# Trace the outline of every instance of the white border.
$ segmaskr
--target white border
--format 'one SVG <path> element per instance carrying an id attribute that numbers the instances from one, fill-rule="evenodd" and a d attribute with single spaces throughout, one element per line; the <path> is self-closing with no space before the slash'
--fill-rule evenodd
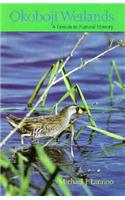
<path id="1" fill-rule="evenodd" d="M 125 3 L 125 0 L 0 0 L 0 3 Z M 124 198 L 124 196 L 93 196 L 90 197 L 86 196 L 82 197 L 84 196 L 79 196 L 75 198 L 78 198 L 80 200 L 101 200 L 99 199 L 103 200 L 107 199 L 108 200 L 123 200 Z M 32 195 L 32 197 L 30 196 L 28 197 L 24 196 L 26 197 L 18 196 L 19 197 L 15 196 L 11 197 L 13 196 L 6 197 L 8 196 L 1 196 L 1 200 L 21 200 L 23 199 L 30 200 L 34 198 Z M 42 197 L 35 196 L 35 199 L 38 200 L 44 199 L 49 200 L 47 199 L 53 200 L 53 197 L 56 200 L 63 199 L 67 199 L 67 197 L 56 197 L 58 196 L 50 197 L 46 196 Z M 74 200 L 75 196 L 68 196 L 68 199 L 70 200 Z"/>

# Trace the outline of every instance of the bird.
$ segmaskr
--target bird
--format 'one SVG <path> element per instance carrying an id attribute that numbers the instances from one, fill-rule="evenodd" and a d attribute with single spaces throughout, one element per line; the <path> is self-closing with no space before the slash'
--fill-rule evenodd
<path id="1" fill-rule="evenodd" d="M 63 108 L 59 113 L 52 115 L 45 115 L 33 117 L 30 117 L 25 120 L 23 124 L 23 125 L 16 131 L 20 133 L 21 139 L 21 145 L 24 145 L 24 137 L 30 137 L 36 139 L 43 137 L 50 137 L 55 138 L 57 137 L 64 131 L 68 128 L 70 127 L 70 123 L 72 119 L 75 114 L 82 114 L 85 112 L 85 108 L 80 107 L 75 105 L 71 105 Z M 11 114 L 9 114 L 6 118 L 11 126 L 14 128 L 21 122 L 22 118 L 19 118 Z"/>

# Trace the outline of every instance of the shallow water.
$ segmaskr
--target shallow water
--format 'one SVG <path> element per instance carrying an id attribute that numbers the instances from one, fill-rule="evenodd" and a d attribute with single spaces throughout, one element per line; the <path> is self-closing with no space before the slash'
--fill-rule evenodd
<path id="1" fill-rule="evenodd" d="M 11 128 L 5 118 L 7 114 L 11 113 L 18 116 L 23 117 L 28 112 L 25 108 L 28 100 L 36 84 L 46 70 L 60 58 L 65 59 L 81 34 L 79 33 L 2 33 L 2 62 L 1 95 L 2 93 L 1 107 L 9 110 L 2 111 L 1 134 L 1 140 L 8 134 Z M 99 128 L 125 136 L 125 94 L 116 86 L 113 100 L 111 101 L 109 97 L 109 82 L 108 75 L 111 65 L 111 60 L 115 59 L 118 68 L 123 80 L 125 76 L 125 48 L 119 48 L 107 54 L 101 59 L 88 65 L 86 68 L 71 75 L 70 78 L 73 84 L 79 84 L 84 94 L 89 105 L 94 105 L 97 107 L 109 107 L 115 104 L 115 108 L 120 109 L 117 111 L 107 111 L 93 110 L 92 114 Z M 125 144 L 120 141 L 105 136 L 98 133 L 96 133 L 90 145 L 90 130 L 87 129 L 83 131 L 78 139 L 78 144 L 73 146 L 75 155 L 76 162 L 73 166 L 73 170 L 78 167 L 81 167 L 83 172 L 87 171 L 89 169 L 95 170 L 100 169 L 100 173 L 93 173 L 89 175 L 89 179 L 94 180 L 110 180 L 112 184 L 92 184 L 89 186 L 93 195 L 125 195 Z M 122 33 L 110 33 L 107 35 L 103 33 L 91 33 L 77 50 L 74 56 L 68 63 L 66 67 L 67 71 L 79 65 L 81 59 L 86 60 L 95 56 L 106 49 L 108 45 L 108 41 L 107 38 L 110 37 L 115 40 L 124 38 Z M 66 90 L 62 80 L 59 84 L 52 88 L 47 99 L 46 106 L 52 106 L 64 93 Z M 19 135 L 15 133 L 13 137 L 7 142 L 3 149 L 7 149 L 12 147 L 16 148 L 20 148 L 20 139 Z M 64 159 L 63 165 L 68 162 L 69 150 L 69 139 L 64 141 L 65 137 L 62 136 L 58 145 L 66 152 L 67 158 Z M 82 195 L 83 193 L 80 184 L 68 184 L 71 190 L 74 195 Z M 77 131 L 79 128 L 84 126 L 83 121 L 88 122 L 87 116 L 78 118 L 75 130 Z M 61 107 L 71 104 L 70 97 L 66 101 L 61 104 Z M 118 80 L 117 79 L 114 73 L 114 80 Z"/>

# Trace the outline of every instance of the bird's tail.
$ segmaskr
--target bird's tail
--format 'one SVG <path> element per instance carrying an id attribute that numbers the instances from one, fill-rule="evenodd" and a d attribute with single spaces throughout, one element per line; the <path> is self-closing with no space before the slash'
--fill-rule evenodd
<path id="1" fill-rule="evenodd" d="M 10 114 L 6 116 L 6 118 L 12 127 L 16 127 L 17 125 L 21 120 L 21 119 L 11 114 Z"/>

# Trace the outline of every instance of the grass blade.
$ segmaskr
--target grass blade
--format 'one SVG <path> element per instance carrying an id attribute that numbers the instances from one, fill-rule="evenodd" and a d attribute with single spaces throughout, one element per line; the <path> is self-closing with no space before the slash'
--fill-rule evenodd
<path id="1" fill-rule="evenodd" d="M 122 81 L 120 74 L 116 65 L 115 60 L 112 60 L 112 65 L 114 69 L 116 75 L 119 83 L 123 84 Z"/>
<path id="2" fill-rule="evenodd" d="M 47 78 L 53 68 L 53 64 L 44 74 L 37 84 L 30 98 L 27 103 L 28 107 L 31 107 L 33 102 L 35 99 L 37 95 L 43 84 Z"/>
<path id="3" fill-rule="evenodd" d="M 56 63 L 55 65 L 54 63 L 53 69 L 52 67 L 50 78 L 48 84 L 47 88 L 50 84 L 51 84 L 57 73 L 60 66 L 61 66 L 62 62 L 62 60 L 58 60 Z M 44 95 L 42 103 L 42 107 L 44 107 L 48 93 L 48 92 Z"/>
<path id="4" fill-rule="evenodd" d="M 36 151 L 41 162 L 48 172 L 49 174 L 53 174 L 56 169 L 56 168 L 55 164 L 51 161 L 44 151 L 43 148 L 40 148 L 42 147 L 37 145 L 36 147 Z M 67 196 L 71 195 L 71 194 L 69 190 L 65 184 L 64 185 L 61 177 L 59 174 L 58 174 L 55 179 L 55 181 L 60 187 L 65 196 Z"/>
<path id="5" fill-rule="evenodd" d="M 120 111 L 120 109 L 116 108 L 112 107 L 114 106 L 110 107 L 99 107 L 89 106 L 90 111 L 91 110 L 104 111 Z"/>
<path id="6" fill-rule="evenodd" d="M 76 132 L 74 137 L 74 141 L 78 141 L 77 140 L 81 133 L 82 130 L 82 132 L 87 128 L 85 127 L 86 128 L 81 128 Z"/>
<path id="7" fill-rule="evenodd" d="M 89 120 L 91 125 L 95 127 L 96 125 L 96 124 L 93 118 L 92 117 L 91 113 L 89 109 L 89 107 L 87 103 L 81 90 L 79 86 L 77 84 L 77 90 L 80 97 L 83 103 L 83 105 L 86 110 L 88 117 Z"/>
<path id="8" fill-rule="evenodd" d="M 62 74 L 64 81 L 65 84 L 68 91 L 71 90 L 72 86 L 73 87 L 68 76 L 67 77 L 63 76 L 66 74 L 65 68 L 62 69 Z M 77 99 L 74 91 L 73 90 L 70 94 L 70 96 L 74 104 L 77 104 Z"/>
<path id="9" fill-rule="evenodd" d="M 86 183 L 85 185 L 84 181 L 82 185 L 81 183 L 81 186 L 84 192 L 85 192 L 84 196 L 87 196 L 85 195 L 89 196 L 93 196 L 93 194 L 90 189 L 87 185 Z"/>
<path id="10" fill-rule="evenodd" d="M 55 107 L 56 106 L 57 108 L 59 104 L 63 102 L 66 98 L 68 98 L 73 91 L 75 91 L 76 86 L 72 86 L 74 87 L 70 87 L 72 88 L 66 92 L 59 100 L 54 106 Z"/>
<path id="11" fill-rule="evenodd" d="M 113 137 L 112 138 L 120 140 L 125 141 L 125 137 L 119 135 L 114 133 L 109 132 L 99 128 L 91 126 L 86 126 L 89 128 L 100 133 L 109 137 Z"/>
<path id="12" fill-rule="evenodd" d="M 112 68 L 111 66 L 110 71 L 108 75 L 110 84 L 110 97 L 112 100 L 113 96 L 114 89 L 113 78 L 113 66 Z"/>
<path id="13" fill-rule="evenodd" d="M 51 75 L 49 80 L 48 85 L 51 84 L 51 83 L 53 80 L 58 70 L 62 63 L 62 60 L 57 60 L 56 65 L 55 63 L 51 72 Z"/>
<path id="14" fill-rule="evenodd" d="M 0 185 L 1 185 L 5 188 L 6 194 L 6 196 L 15 196 L 14 193 L 15 195 L 16 191 L 20 191 L 18 190 L 20 189 L 10 184 L 8 178 L 1 174 L 0 175 Z"/>
<path id="15" fill-rule="evenodd" d="M 122 84 L 116 81 L 113 83 L 118 86 L 118 87 L 124 91 L 125 91 L 125 85 Z"/>
<path id="16" fill-rule="evenodd" d="M 20 153 L 18 153 L 18 159 L 19 173 L 20 187 L 20 195 L 26 195 L 29 187 L 30 179 L 29 174 L 30 176 L 30 171 L 29 169 L 27 174 L 24 173 L 25 166 L 24 165 L 24 160 L 26 163 L 27 159 L 28 158 L 26 158 Z"/>

